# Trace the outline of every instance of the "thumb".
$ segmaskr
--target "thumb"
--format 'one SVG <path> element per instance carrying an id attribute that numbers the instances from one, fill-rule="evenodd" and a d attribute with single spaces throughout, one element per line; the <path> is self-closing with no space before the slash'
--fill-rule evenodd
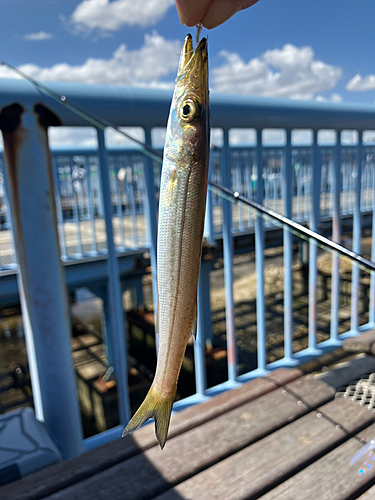
<path id="1" fill-rule="evenodd" d="M 177 9 L 181 24 L 185 24 L 188 26 L 194 26 L 200 22 L 205 28 L 210 29 L 214 28 L 225 22 L 237 12 L 245 9 L 255 4 L 259 0 L 176 0 Z"/>

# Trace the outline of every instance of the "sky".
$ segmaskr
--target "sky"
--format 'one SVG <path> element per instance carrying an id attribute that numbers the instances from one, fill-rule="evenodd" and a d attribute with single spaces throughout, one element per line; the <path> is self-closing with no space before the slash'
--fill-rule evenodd
<path id="1" fill-rule="evenodd" d="M 254 6 L 237 14 L 221 26 L 201 34 L 209 39 L 210 91 L 229 93 L 340 102 L 375 103 L 375 0 L 260 0 Z M 18 67 L 36 79 L 172 89 L 183 39 L 189 31 L 195 36 L 195 29 L 180 25 L 174 0 L 0 0 L 2 15 L 0 19 L 0 59 Z M 15 76 L 5 68 L 0 66 L 0 78 Z"/>

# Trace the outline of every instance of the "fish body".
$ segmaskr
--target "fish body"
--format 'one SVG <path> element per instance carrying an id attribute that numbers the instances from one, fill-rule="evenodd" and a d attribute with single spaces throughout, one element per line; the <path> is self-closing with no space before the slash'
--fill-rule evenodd
<path id="1" fill-rule="evenodd" d="M 209 106 L 207 40 L 202 38 L 194 52 L 191 35 L 188 35 L 184 42 L 168 121 L 161 180 L 159 210 L 158 239 L 158 264 L 157 268 L 159 304 L 156 329 L 159 337 L 157 365 L 154 380 L 144 401 L 125 429 L 124 434 L 132 432 L 150 418 L 154 418 L 157 438 L 162 449 L 167 437 L 171 413 L 179 375 L 187 343 L 191 334 L 196 334 L 197 294 L 206 201 L 209 155 Z"/>

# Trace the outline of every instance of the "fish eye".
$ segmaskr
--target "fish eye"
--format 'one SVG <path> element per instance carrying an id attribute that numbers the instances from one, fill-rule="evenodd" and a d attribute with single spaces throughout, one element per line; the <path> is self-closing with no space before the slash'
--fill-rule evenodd
<path id="1" fill-rule="evenodd" d="M 179 113 L 181 119 L 186 122 L 190 122 L 191 121 L 198 115 L 199 111 L 199 105 L 193 100 L 194 99 L 188 98 L 184 100 L 183 101 L 180 106 Z"/>

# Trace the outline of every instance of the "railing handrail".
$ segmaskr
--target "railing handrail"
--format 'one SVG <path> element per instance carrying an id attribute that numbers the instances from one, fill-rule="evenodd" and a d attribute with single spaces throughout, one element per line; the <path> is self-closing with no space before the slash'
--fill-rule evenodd
<path id="1" fill-rule="evenodd" d="M 340 103 L 292 100 L 275 98 L 221 94 L 213 92 L 211 96 L 211 126 L 225 128 L 278 128 L 287 129 L 304 128 L 308 129 L 371 130 L 375 128 L 375 104 Z M 112 123 L 117 126 L 135 126 L 147 128 L 165 127 L 172 95 L 170 90 L 127 87 L 50 82 L 44 82 L 47 87 L 57 94 L 65 96 L 67 100 Z M 0 109 L 17 101 L 24 104 L 38 100 L 45 103 L 61 120 L 64 126 L 88 126 L 87 121 L 64 106 L 34 87 L 31 83 L 23 80 L 0 79 Z"/>
<path id="2" fill-rule="evenodd" d="M 53 157 L 92 156 L 98 156 L 98 148 L 95 146 L 83 146 L 71 144 L 67 144 L 66 146 L 51 146 L 50 150 Z M 106 150 L 109 156 L 126 155 L 134 155 L 139 154 L 143 155 L 143 151 L 141 147 L 138 148 L 130 145 L 124 145 L 120 146 L 107 146 Z M 251 151 L 256 152 L 256 144 L 233 144 L 229 146 L 231 152 Z M 266 144 L 262 143 L 262 149 L 266 151 L 278 150 L 285 151 L 285 144 Z M 292 150 L 305 150 L 313 147 L 313 144 L 292 144 Z M 334 150 L 336 144 L 329 144 L 323 143 L 318 145 L 318 147 L 323 150 Z M 347 144 L 341 144 L 342 150 L 349 150 L 356 147 L 358 145 L 349 143 Z M 214 145 L 211 149 L 212 152 L 221 152 L 222 148 L 222 145 Z M 375 143 L 369 143 L 363 142 L 363 148 L 375 148 Z M 164 149 L 161 147 L 154 147 L 153 149 L 157 152 L 161 153 Z M 3 149 L 0 147 L 0 159 L 3 159 Z"/>

